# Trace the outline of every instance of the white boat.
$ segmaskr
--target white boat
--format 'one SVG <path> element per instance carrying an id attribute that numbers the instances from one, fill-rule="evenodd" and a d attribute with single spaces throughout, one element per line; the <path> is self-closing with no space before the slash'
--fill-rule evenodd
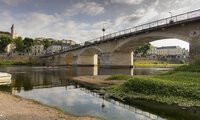
<path id="1" fill-rule="evenodd" d="M 0 85 L 9 84 L 11 83 L 11 74 L 7 73 L 1 73 L 0 71 Z"/>

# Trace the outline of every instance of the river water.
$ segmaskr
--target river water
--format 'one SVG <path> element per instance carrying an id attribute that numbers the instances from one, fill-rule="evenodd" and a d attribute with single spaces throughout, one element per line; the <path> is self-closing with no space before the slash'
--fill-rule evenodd
<path id="1" fill-rule="evenodd" d="M 7 72 L 12 74 L 12 85 L 8 86 L 0 86 L 1 90 L 7 91 L 24 98 L 32 99 L 40 102 L 43 104 L 59 108 L 65 112 L 75 115 L 80 116 L 92 116 L 107 120 L 141 120 L 156 119 L 160 120 L 169 119 L 193 119 L 191 120 L 199 119 L 199 111 L 192 109 L 179 108 L 171 105 L 167 105 L 151 101 L 137 100 L 132 103 L 123 103 L 119 101 L 101 96 L 96 93 L 96 87 L 72 81 L 72 77 L 76 76 L 85 75 L 106 75 L 119 73 L 123 74 L 132 75 L 152 75 L 156 74 L 152 71 L 165 70 L 170 70 L 173 68 L 138 68 L 130 69 L 132 68 L 122 69 L 113 69 L 93 67 L 69 67 L 71 68 L 63 67 L 54 67 L 50 68 L 42 67 L 0 67 L 0 72 Z"/>

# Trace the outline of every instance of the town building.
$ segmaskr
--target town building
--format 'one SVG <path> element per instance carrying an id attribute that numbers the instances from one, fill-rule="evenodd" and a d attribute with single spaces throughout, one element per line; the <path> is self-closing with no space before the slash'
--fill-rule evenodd
<path id="1" fill-rule="evenodd" d="M 62 43 L 64 43 L 72 45 L 76 45 L 76 42 L 72 40 L 64 40 L 63 38 Z"/>
<path id="2" fill-rule="evenodd" d="M 169 56 L 173 56 L 179 58 L 180 57 L 184 58 L 189 57 L 189 51 L 184 48 L 182 48 L 178 46 L 167 46 L 165 47 L 158 47 L 157 50 L 157 55 L 163 56 L 167 56 L 165 57 Z"/>
<path id="3" fill-rule="evenodd" d="M 62 51 L 65 51 L 71 48 L 73 46 L 71 44 L 67 43 L 62 43 L 61 48 Z"/>
<path id="4" fill-rule="evenodd" d="M 35 46 L 32 46 L 32 55 L 35 56 L 39 56 L 44 54 L 45 53 L 44 50 L 44 45 L 42 44 L 38 41 L 33 45 Z"/>
<path id="5" fill-rule="evenodd" d="M 47 48 L 47 54 L 54 54 L 52 53 L 58 52 L 62 50 L 62 48 L 61 44 L 54 42 L 56 43 L 54 43 L 50 46 Z"/>

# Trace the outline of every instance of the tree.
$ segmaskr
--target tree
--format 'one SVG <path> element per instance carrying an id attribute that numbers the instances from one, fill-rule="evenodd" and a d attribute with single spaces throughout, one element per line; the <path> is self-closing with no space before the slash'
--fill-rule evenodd
<path id="1" fill-rule="evenodd" d="M 88 45 L 92 43 L 89 41 L 85 41 L 84 45 Z"/>
<path id="2" fill-rule="evenodd" d="M 5 36 L 0 36 L 0 52 L 2 52 L 0 53 L 5 52 L 6 47 L 11 43 L 11 37 Z"/>
<path id="3" fill-rule="evenodd" d="M 144 45 L 134 51 L 134 54 L 137 55 L 138 53 L 142 53 L 142 55 L 146 55 L 149 49 L 151 49 L 151 45 L 152 44 L 148 43 Z"/>
<path id="4" fill-rule="evenodd" d="M 18 38 L 14 40 L 14 42 L 16 46 L 16 51 L 19 52 L 24 52 L 24 44 L 22 38 L 23 37 L 18 37 Z"/>
<path id="5" fill-rule="evenodd" d="M 25 38 L 23 41 L 24 45 L 24 49 L 26 52 L 30 52 L 31 48 L 34 44 L 34 40 L 30 38 Z"/>
<path id="6" fill-rule="evenodd" d="M 47 39 L 46 39 L 42 41 L 43 46 L 44 44 L 44 49 L 47 49 L 51 44 L 51 42 Z"/>

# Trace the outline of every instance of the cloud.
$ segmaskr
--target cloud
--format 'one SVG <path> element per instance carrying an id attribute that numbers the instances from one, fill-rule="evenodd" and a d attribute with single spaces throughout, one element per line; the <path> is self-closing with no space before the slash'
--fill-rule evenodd
<path id="1" fill-rule="evenodd" d="M 80 13 L 83 14 L 94 16 L 97 15 L 104 13 L 104 7 L 103 7 L 99 4 L 95 2 L 81 2 L 74 4 L 72 7 L 72 8 L 65 10 L 67 11 L 63 14 L 66 16 L 74 16 Z"/>
<path id="2" fill-rule="evenodd" d="M 3 2 L 8 5 L 13 6 L 15 6 L 19 4 L 20 3 L 26 2 L 28 0 L 0 0 Z"/>
<path id="3" fill-rule="evenodd" d="M 111 0 L 111 3 L 119 3 L 132 4 L 139 4 L 143 2 L 143 0 Z"/>
<path id="4" fill-rule="evenodd" d="M 59 17 L 58 19 L 57 17 L 53 15 L 49 15 L 42 13 L 32 12 L 34 13 L 30 13 L 23 16 L 25 16 L 25 19 L 21 21 L 20 21 L 16 24 L 21 25 L 23 25 L 21 26 L 25 29 L 42 29 L 42 28 L 47 26 L 55 22 L 59 21 Z"/>

